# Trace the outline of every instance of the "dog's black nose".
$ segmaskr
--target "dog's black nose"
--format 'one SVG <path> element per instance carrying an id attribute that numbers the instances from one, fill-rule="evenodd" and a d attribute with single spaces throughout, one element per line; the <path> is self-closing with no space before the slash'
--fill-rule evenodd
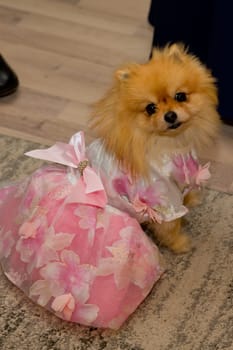
<path id="1" fill-rule="evenodd" d="M 165 113 L 164 118 L 166 122 L 171 124 L 175 123 L 175 122 L 177 119 L 177 114 L 173 111 L 169 111 Z"/>

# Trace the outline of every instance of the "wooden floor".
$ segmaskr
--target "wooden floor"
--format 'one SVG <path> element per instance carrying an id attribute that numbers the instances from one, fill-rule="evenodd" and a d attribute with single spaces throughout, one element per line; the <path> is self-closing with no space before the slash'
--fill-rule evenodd
<path id="1" fill-rule="evenodd" d="M 8 98 L 0 101 L 0 133 L 14 135 L 47 144 L 57 140 L 68 140 L 71 134 L 80 129 L 85 129 L 91 103 L 97 100 L 106 89 L 111 81 L 114 69 L 122 63 L 133 61 L 143 61 L 147 60 L 150 48 L 152 31 L 147 21 L 147 16 L 150 0 L 79 0 L 0 0 L 0 51 L 17 73 L 21 84 L 19 93 L 13 98 Z"/>
<path id="2" fill-rule="evenodd" d="M 85 131 L 91 104 L 99 98 L 109 85 L 114 69 L 121 64 L 134 61 L 143 62 L 148 59 L 151 44 L 152 30 L 147 22 L 147 17 L 150 0 L 10 0 L 0 0 L 0 51 L 18 75 L 20 80 L 20 89 L 16 95 L 0 100 L 0 133 L 18 137 L 48 145 L 58 140 L 67 141 L 73 133 L 81 129 Z M 225 126 L 215 149 L 209 150 L 204 156 L 220 163 L 218 178 L 220 179 L 225 166 L 232 166 L 233 162 L 232 142 L 233 128 Z M 223 190 L 229 191 L 233 186 L 229 178 Z M 92 139 L 89 131 L 87 141 Z"/>

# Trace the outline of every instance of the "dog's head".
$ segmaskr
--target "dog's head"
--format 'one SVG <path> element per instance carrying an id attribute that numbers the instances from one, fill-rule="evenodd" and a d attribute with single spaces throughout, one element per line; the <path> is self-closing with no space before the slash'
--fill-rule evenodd
<path id="1" fill-rule="evenodd" d="M 163 152 L 163 146 L 168 151 L 174 151 L 174 147 L 190 146 L 191 147 L 208 143 L 215 135 L 219 122 L 219 118 L 216 108 L 218 100 L 215 80 L 205 66 L 195 57 L 187 53 L 183 46 L 175 44 L 161 49 L 154 49 L 152 60 L 144 64 L 130 64 L 117 70 L 115 74 L 115 81 L 113 87 L 95 106 L 93 124 L 97 132 L 97 135 L 102 138 L 108 151 L 110 152 L 134 174 L 144 174 L 147 170 L 147 155 L 156 144 L 161 145 L 158 151 Z"/>

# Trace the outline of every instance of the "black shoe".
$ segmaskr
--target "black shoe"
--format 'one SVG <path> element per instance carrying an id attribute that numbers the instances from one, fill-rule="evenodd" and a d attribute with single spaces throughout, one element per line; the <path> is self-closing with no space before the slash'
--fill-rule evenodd
<path id="1" fill-rule="evenodd" d="M 18 79 L 16 75 L 9 65 L 6 62 L 0 54 L 0 97 L 3 97 L 9 95 L 13 93 L 17 90 L 19 83 Z"/>

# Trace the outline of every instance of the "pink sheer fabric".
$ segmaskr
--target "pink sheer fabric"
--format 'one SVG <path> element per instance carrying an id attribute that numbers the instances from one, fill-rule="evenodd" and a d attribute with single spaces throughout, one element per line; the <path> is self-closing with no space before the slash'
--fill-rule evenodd
<path id="1" fill-rule="evenodd" d="M 164 270 L 158 249 L 144 233 L 136 220 L 127 213 L 115 208 L 107 203 L 107 197 L 101 179 L 91 167 L 86 157 L 83 133 L 76 133 L 68 145 L 60 143 L 47 150 L 34 151 L 28 155 L 57 162 L 65 165 L 46 166 L 39 169 L 28 178 L 18 183 L 9 185 L 0 189 L 0 259 L 3 270 L 8 279 L 22 290 L 34 301 L 65 320 L 91 326 L 117 329 L 146 297 Z"/>

